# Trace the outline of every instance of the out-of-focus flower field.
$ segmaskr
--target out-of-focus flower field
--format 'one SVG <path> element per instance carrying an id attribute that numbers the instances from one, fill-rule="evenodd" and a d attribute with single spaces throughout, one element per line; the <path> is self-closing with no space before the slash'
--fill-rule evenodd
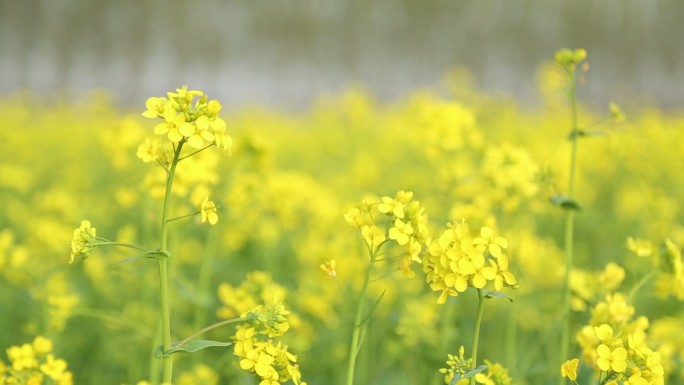
<path id="1" fill-rule="evenodd" d="M 485 94 L 455 78 L 445 92 L 419 91 L 393 102 L 379 102 L 359 88 L 322 98 L 306 111 L 284 113 L 264 108 L 221 111 L 233 141 L 232 154 L 206 150 L 183 162 L 175 177 L 173 217 L 194 211 L 208 194 L 218 206 L 218 224 L 209 226 L 196 217 L 170 224 L 173 336 L 177 340 L 210 323 L 237 316 L 259 304 L 278 299 L 291 313 L 285 343 L 296 353 L 303 379 L 309 384 L 342 384 L 346 375 L 356 296 L 369 258 L 357 230 L 345 221 L 344 214 L 357 203 L 410 190 L 426 211 L 430 236 L 437 239 L 448 222 L 466 221 L 473 230 L 486 227 L 507 239 L 509 267 L 520 287 L 501 289 L 514 300 L 489 300 L 482 320 L 479 357 L 506 366 L 514 384 L 551 384 L 560 379 L 559 342 L 563 297 L 565 212 L 549 200 L 568 189 L 570 112 L 552 72 L 546 71 L 540 86 L 541 104 L 525 107 L 506 97 Z M 0 374 L 22 360 L 21 346 L 28 343 L 47 369 L 44 383 L 133 384 L 149 379 L 158 334 L 158 268 L 151 260 L 124 261 L 135 255 L 124 249 L 98 248 L 88 259 L 69 264 L 70 241 L 81 220 L 88 219 L 107 239 L 145 245 L 158 245 L 158 226 L 165 175 L 162 168 L 142 162 L 135 153 L 156 124 L 141 116 L 146 101 L 140 99 L 138 109 L 117 108 L 105 94 L 93 93 L 74 100 L 23 93 L 0 98 L 0 330 Z M 684 115 L 641 106 L 620 123 L 607 122 L 579 141 L 575 196 L 582 209 L 576 214 L 570 356 L 580 359 L 578 382 L 593 383 L 593 328 L 607 323 L 617 332 L 640 331 L 647 347 L 659 353 L 666 383 L 684 383 L 684 267 L 680 256 L 684 241 Z M 356 369 L 358 384 L 443 384 L 446 356 L 470 345 L 478 297 L 473 289 L 449 298 L 443 306 L 426 282 L 422 263 L 389 258 L 381 262 L 390 274 L 374 278 L 367 289 L 371 304 L 380 296 L 366 327 Z M 232 349 L 217 347 L 175 357 L 175 384 L 256 384 L 239 366 Z M 609 117 L 608 109 L 589 108 L 579 103 L 579 125 L 585 127 Z M 73 378 L 49 382 L 55 359 L 67 364 Z M 231 340 L 235 329 L 226 326 L 208 332 L 213 340 Z M 18 368 L 32 366 L 29 356 Z"/>

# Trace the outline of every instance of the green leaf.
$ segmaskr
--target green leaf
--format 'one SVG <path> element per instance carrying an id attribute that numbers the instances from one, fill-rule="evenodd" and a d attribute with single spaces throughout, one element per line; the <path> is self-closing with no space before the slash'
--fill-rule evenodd
<path id="1" fill-rule="evenodd" d="M 565 196 L 559 195 L 555 195 L 550 198 L 550 202 L 555 205 L 565 210 L 581 211 L 581 205 L 575 200 L 571 198 Z"/>
<path id="2" fill-rule="evenodd" d="M 177 341 L 173 343 L 171 348 L 165 352 L 161 353 L 163 348 L 161 345 L 156 348 L 154 355 L 155 358 L 160 358 L 167 357 L 175 353 L 182 352 L 186 352 L 191 353 L 211 347 L 226 347 L 232 345 L 232 342 L 222 342 L 218 341 L 197 339 L 198 340 L 192 340 L 188 342 L 181 346 L 177 346 L 181 341 Z"/>
<path id="3" fill-rule="evenodd" d="M 449 384 L 450 385 L 455 385 L 456 383 L 462 379 L 466 378 L 470 378 L 476 375 L 477 374 L 482 372 L 487 369 L 487 365 L 480 365 L 477 367 L 467 372 L 462 375 L 459 373 L 455 373 L 454 377 Z"/>
<path id="4" fill-rule="evenodd" d="M 572 140 L 576 138 L 590 136 L 603 136 L 607 134 L 603 131 L 591 131 L 579 129 L 575 131 L 572 131 L 568 136 L 568 140 Z"/>
<path id="5" fill-rule="evenodd" d="M 485 295 L 486 298 L 498 299 L 503 298 L 507 299 L 511 302 L 513 302 L 513 298 L 507 294 L 506 294 L 502 292 L 495 291 L 491 291 L 486 294 Z"/>
<path id="6" fill-rule="evenodd" d="M 145 255 L 140 255 L 142 256 L 137 256 L 124 259 L 118 262 L 116 265 L 120 265 L 122 264 L 136 262 L 143 259 L 154 259 L 154 257 L 152 257 Z"/>
<path id="7" fill-rule="evenodd" d="M 171 256 L 170 252 L 169 252 L 165 250 L 154 250 L 152 251 L 148 251 L 145 255 L 149 257 L 149 258 L 153 258 L 158 260 L 165 259 L 169 258 Z"/>

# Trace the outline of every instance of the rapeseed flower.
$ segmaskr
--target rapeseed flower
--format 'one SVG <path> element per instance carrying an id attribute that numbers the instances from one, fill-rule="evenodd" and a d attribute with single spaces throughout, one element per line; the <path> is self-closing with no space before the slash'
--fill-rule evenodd
<path id="1" fill-rule="evenodd" d="M 87 258 L 95 247 L 96 229 L 92 227 L 90 221 L 87 220 L 83 220 L 79 228 L 74 231 L 74 235 L 72 241 L 72 249 L 69 263 L 73 263 L 76 257 L 80 257 L 83 259 Z"/>
<path id="2" fill-rule="evenodd" d="M 152 97 L 147 100 L 146 105 L 147 109 L 142 115 L 147 118 L 160 118 L 164 121 L 157 124 L 154 129 L 154 133 L 162 137 L 167 137 L 169 141 L 176 145 L 186 141 L 190 147 L 200 150 L 212 145 L 227 151 L 231 149 L 232 139 L 227 133 L 225 121 L 218 116 L 221 109 L 221 103 L 215 100 L 210 100 L 200 91 L 187 89 L 186 85 L 174 92 L 167 92 L 167 98 L 159 97 Z M 154 153 L 153 144 L 146 141 L 143 148 L 139 148 L 139 155 L 143 160 L 152 158 Z M 199 98 L 193 105 L 193 100 L 197 97 Z"/>
<path id="3" fill-rule="evenodd" d="M 576 381 L 579 362 L 579 360 L 577 359 L 573 359 L 565 362 L 561 367 L 561 373 L 562 377 L 565 377 L 572 381 Z"/>
<path id="4" fill-rule="evenodd" d="M 613 372 L 622 373 L 627 369 L 627 350 L 622 347 L 617 347 L 613 349 L 604 344 L 600 344 L 597 348 L 597 353 L 598 357 L 597 361 L 597 365 L 601 370 L 606 371 L 612 370 Z"/>
<path id="5" fill-rule="evenodd" d="M 447 229 L 437 238 L 431 240 L 423 261 L 423 270 L 426 274 L 426 281 L 432 290 L 441 292 L 437 303 L 444 304 L 449 296 L 456 296 L 470 287 L 481 289 L 490 284 L 496 291 L 504 287 L 517 287 L 517 279 L 508 269 L 508 258 L 501 250 L 509 245 L 503 237 L 493 237 L 491 229 L 487 228 L 481 230 L 479 237 L 472 237 L 468 224 L 464 221 L 449 224 Z"/>
<path id="6" fill-rule="evenodd" d="M 217 212 L 217 208 L 216 204 L 212 201 L 208 200 L 208 197 L 205 197 L 201 203 L 200 206 L 201 222 L 204 223 L 208 221 L 211 225 L 215 225 L 218 221 L 219 218 Z"/>

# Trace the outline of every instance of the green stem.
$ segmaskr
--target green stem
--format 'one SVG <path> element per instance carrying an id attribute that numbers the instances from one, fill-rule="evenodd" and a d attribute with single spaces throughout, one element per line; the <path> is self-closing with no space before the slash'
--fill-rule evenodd
<path id="1" fill-rule="evenodd" d="M 628 303 L 632 303 L 633 300 L 638 291 L 651 279 L 655 277 L 657 274 L 657 270 L 653 270 L 641 278 L 634 286 L 630 291 L 628 295 Z"/>
<path id="2" fill-rule="evenodd" d="M 354 320 L 352 337 L 350 349 L 346 385 L 353 385 L 357 358 L 360 348 L 362 325 L 361 326 L 362 321 L 367 289 L 370 282 L 371 272 L 380 246 L 373 251 L 369 245 L 370 261 L 367 267 L 362 287 L 360 292 L 356 310 L 355 320 Z"/>
<path id="3" fill-rule="evenodd" d="M 566 258 L 564 284 L 563 313 L 563 321 L 561 329 L 561 344 L 559 362 L 559 367 L 567 359 L 569 350 L 570 328 L 570 313 L 571 291 L 570 285 L 574 254 L 574 219 L 575 213 L 571 210 L 567 210 L 566 215 L 564 249 Z M 568 71 L 569 83 L 569 101 L 571 112 L 571 122 L 572 128 L 570 139 L 572 144 L 570 166 L 570 171 L 568 187 L 568 198 L 573 199 L 574 194 L 578 144 L 578 124 L 576 100 L 576 82 L 574 69 Z M 559 385 L 564 383 L 562 376 L 559 380 Z"/>
<path id="4" fill-rule="evenodd" d="M 247 318 L 240 317 L 222 321 L 205 327 L 193 333 L 174 346 L 176 347 L 180 347 L 186 344 L 196 337 L 209 331 L 220 327 L 226 325 L 241 322 L 247 321 Z"/>
<path id="5" fill-rule="evenodd" d="M 181 216 L 168 219 L 167 218 L 167 222 L 170 222 L 194 216 L 201 213 L 202 212 L 198 211 L 197 212 L 186 214 Z"/>
<path id="6" fill-rule="evenodd" d="M 168 351 L 171 347 L 170 303 L 169 282 L 169 258 L 158 258 L 159 266 L 161 314 L 160 314 L 162 333 L 162 341 L 163 351 Z M 168 243 L 168 216 L 170 205 L 173 181 L 180 154 L 184 141 L 180 141 L 175 151 L 173 160 L 168 173 L 161 221 L 160 251 L 167 251 Z M 173 360 L 173 355 L 163 356 L 162 382 L 172 384 Z"/>
<path id="7" fill-rule="evenodd" d="M 144 252 L 148 251 L 144 249 L 143 248 L 136 245 L 121 242 L 107 241 L 97 241 L 92 244 L 95 246 L 116 246 L 133 249 Z"/>
<path id="8" fill-rule="evenodd" d="M 479 336 L 484 306 L 485 297 L 482 289 L 477 289 L 478 295 L 478 305 L 473 336 L 472 345 L 472 358 L 471 369 L 475 369 L 477 366 L 477 360 L 478 350 Z M 475 385 L 475 376 L 472 376 L 470 382 L 471 385 Z"/>

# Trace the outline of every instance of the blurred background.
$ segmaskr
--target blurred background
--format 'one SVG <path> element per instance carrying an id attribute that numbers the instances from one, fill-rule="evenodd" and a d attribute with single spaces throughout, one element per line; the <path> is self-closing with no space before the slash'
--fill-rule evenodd
<path id="1" fill-rule="evenodd" d="M 43 0 L 0 0 L 0 94 L 11 94 L 27 88 L 41 93 L 103 89 L 111 90 L 118 104 L 139 107 L 145 98 L 184 85 L 203 90 L 229 106 L 256 104 L 293 109 L 305 107 L 321 93 L 336 93 L 352 84 L 359 84 L 382 100 L 394 100 L 419 87 L 439 88 L 448 72 L 458 68 L 469 70 L 477 87 L 507 94 L 534 103 L 536 71 L 559 48 L 585 48 L 589 52 L 590 76 L 586 92 L 590 101 L 603 104 L 612 99 L 628 98 L 670 109 L 684 102 L 684 1 L 600 0 L 573 1 L 551 0 L 500 1 L 488 0 L 383 0 L 361 1 L 325 0 L 208 0 L 204 1 L 160 0 L 141 1 Z"/>

